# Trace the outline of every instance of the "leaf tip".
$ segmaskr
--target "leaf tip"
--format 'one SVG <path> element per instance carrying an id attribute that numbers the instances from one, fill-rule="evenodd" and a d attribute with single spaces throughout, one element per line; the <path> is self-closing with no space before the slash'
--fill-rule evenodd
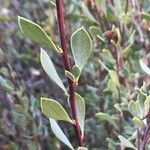
<path id="1" fill-rule="evenodd" d="M 18 23 L 21 31 L 22 31 L 21 22 L 21 21 L 23 17 L 19 16 L 18 17 Z"/>

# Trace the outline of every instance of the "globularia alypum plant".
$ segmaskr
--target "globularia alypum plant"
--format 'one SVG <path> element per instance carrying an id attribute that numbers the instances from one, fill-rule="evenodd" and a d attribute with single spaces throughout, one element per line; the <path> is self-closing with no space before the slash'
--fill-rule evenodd
<path id="1" fill-rule="evenodd" d="M 21 31 L 29 38 L 36 42 L 49 46 L 50 50 L 62 56 L 62 58 L 64 65 L 64 72 L 68 80 L 69 90 L 67 91 L 62 81 L 58 75 L 56 70 L 51 59 L 46 51 L 41 48 L 40 56 L 40 60 L 43 68 L 52 81 L 58 86 L 62 89 L 67 99 L 69 99 L 69 104 L 72 114 L 70 116 L 58 101 L 50 98 L 41 97 L 41 108 L 44 115 L 49 118 L 52 131 L 60 141 L 67 145 L 70 149 L 74 149 L 72 145 L 56 121 L 59 120 L 66 121 L 72 124 L 74 128 L 79 149 L 87 149 L 83 147 L 84 141 L 84 131 L 85 109 L 85 104 L 84 100 L 76 91 L 77 86 L 79 78 L 81 74 L 82 70 L 88 59 L 90 55 L 92 48 L 92 44 L 91 39 L 89 35 L 86 30 L 82 27 L 76 30 L 72 35 L 70 41 L 72 53 L 73 54 L 74 66 L 71 65 L 68 52 L 68 41 L 66 41 L 66 38 L 64 26 L 64 22 L 63 9 L 62 0 L 56 0 L 56 5 L 58 21 L 60 37 L 61 47 L 57 46 L 40 26 L 29 20 L 25 18 L 18 16 L 18 20 Z"/>

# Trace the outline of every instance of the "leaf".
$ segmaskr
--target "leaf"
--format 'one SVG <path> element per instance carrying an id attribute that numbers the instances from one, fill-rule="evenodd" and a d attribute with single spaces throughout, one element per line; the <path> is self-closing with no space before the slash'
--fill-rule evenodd
<path id="1" fill-rule="evenodd" d="M 117 42 L 118 46 L 120 44 L 122 39 L 120 31 L 120 29 L 115 27 L 114 29 L 117 34 L 118 39 Z"/>
<path id="2" fill-rule="evenodd" d="M 122 50 L 121 52 L 124 58 L 127 59 L 129 57 L 132 50 L 131 48 L 132 44 L 130 44 L 123 49 Z"/>
<path id="3" fill-rule="evenodd" d="M 13 90 L 13 89 L 9 84 L 6 79 L 4 79 L 0 74 L 0 90 L 4 90 L 6 92 L 12 92 Z"/>
<path id="4" fill-rule="evenodd" d="M 145 20 L 150 21 L 150 14 L 146 12 L 142 11 L 141 15 L 142 19 L 147 19 Z"/>
<path id="5" fill-rule="evenodd" d="M 113 96 L 118 97 L 118 90 L 115 83 L 110 79 L 108 79 L 107 86 L 108 87 L 104 90 L 108 91 L 107 90 L 112 92 Z"/>
<path id="6" fill-rule="evenodd" d="M 61 129 L 57 122 L 53 119 L 50 118 L 49 121 L 50 119 L 50 123 L 52 131 L 58 139 L 66 145 L 71 149 L 74 150 L 74 149 L 71 144 L 70 142 L 64 133 Z"/>
<path id="7" fill-rule="evenodd" d="M 102 52 L 103 62 L 106 66 L 109 62 L 110 63 L 114 65 L 115 63 L 115 61 L 110 51 L 111 50 L 106 49 L 103 49 Z"/>
<path id="8" fill-rule="evenodd" d="M 78 150 L 89 150 L 87 148 L 83 147 L 79 147 Z"/>
<path id="9" fill-rule="evenodd" d="M 105 121 L 106 121 L 112 124 L 116 127 L 114 119 L 118 119 L 117 118 L 113 116 L 109 116 L 111 115 L 105 113 L 99 112 L 100 113 L 96 113 L 95 116 L 99 118 L 100 120 Z"/>
<path id="10" fill-rule="evenodd" d="M 138 104 L 139 103 L 137 103 L 132 100 L 131 100 L 128 106 L 129 111 L 130 111 L 133 116 L 139 117 L 140 111 Z"/>
<path id="11" fill-rule="evenodd" d="M 73 55 L 75 63 L 80 69 L 81 70 L 82 70 L 88 59 L 90 55 L 92 48 L 92 42 L 90 37 L 86 30 L 82 27 L 80 28 L 73 33 L 71 37 L 71 48 Z"/>
<path id="12" fill-rule="evenodd" d="M 125 147 L 136 149 L 134 145 L 128 140 L 122 136 L 120 135 L 117 137 L 119 138 L 121 142 L 121 146 L 122 145 Z"/>
<path id="13" fill-rule="evenodd" d="M 17 125 L 25 129 L 26 127 L 27 122 L 26 118 L 24 114 L 22 114 L 18 113 L 14 111 L 12 112 L 13 118 L 13 122 Z"/>
<path id="14" fill-rule="evenodd" d="M 143 71 L 149 75 L 150 75 L 150 68 L 149 68 L 144 64 L 142 60 L 139 60 L 140 64 L 141 67 Z"/>
<path id="15" fill-rule="evenodd" d="M 118 111 L 122 113 L 122 109 L 120 104 L 118 103 L 117 102 L 114 106 L 117 110 Z"/>
<path id="16" fill-rule="evenodd" d="M 65 74 L 71 81 L 75 82 L 75 78 L 73 74 L 70 72 L 66 70 L 65 69 Z"/>
<path id="17" fill-rule="evenodd" d="M 58 75 L 52 62 L 50 58 L 45 50 L 41 49 L 40 58 L 41 63 L 43 68 L 52 81 L 56 83 L 65 93 L 67 95 L 68 95 L 66 90 L 61 80 Z"/>
<path id="18" fill-rule="evenodd" d="M 76 65 L 75 64 L 72 68 L 71 73 L 72 71 L 72 73 L 76 79 L 77 82 L 81 74 L 81 72 L 80 68 Z"/>
<path id="19" fill-rule="evenodd" d="M 119 87 L 120 85 L 117 73 L 113 70 L 109 70 L 109 75 L 114 84 Z"/>
<path id="20" fill-rule="evenodd" d="M 132 48 L 131 48 L 134 43 L 135 35 L 136 32 L 135 31 L 134 29 L 128 39 L 128 41 L 124 44 L 127 45 L 126 47 L 121 50 L 121 52 L 124 58 L 127 59 L 130 55 L 132 51 Z"/>
<path id="21" fill-rule="evenodd" d="M 139 128 L 143 128 L 145 126 L 143 121 L 139 118 L 138 117 L 134 117 L 132 120 L 137 127 Z"/>
<path id="22" fill-rule="evenodd" d="M 41 98 L 41 108 L 43 113 L 46 117 L 51 118 L 57 120 L 61 120 L 66 121 L 72 123 L 74 122 L 69 118 L 69 117 L 67 113 L 63 107 L 62 108 L 61 104 L 56 101 L 52 99 L 45 98 Z"/>
<path id="23" fill-rule="evenodd" d="M 134 29 L 129 37 L 127 42 L 125 43 L 133 45 L 134 44 L 135 36 L 136 31 Z"/>
<path id="24" fill-rule="evenodd" d="M 144 115 L 147 115 L 148 111 L 149 113 L 150 105 L 150 96 L 147 96 L 145 101 L 144 104 Z"/>
<path id="25" fill-rule="evenodd" d="M 76 102 L 77 116 L 80 128 L 81 130 L 83 136 L 84 134 L 84 129 L 85 115 L 85 102 L 83 98 L 78 94 L 76 92 Z"/>
<path id="26" fill-rule="evenodd" d="M 56 7 L 56 3 L 55 0 L 50 0 L 50 2 L 52 5 L 52 6 Z"/>
<path id="27" fill-rule="evenodd" d="M 31 140 L 27 142 L 27 149 L 30 150 L 37 150 L 39 146 L 37 143 Z"/>
<path id="28" fill-rule="evenodd" d="M 89 31 L 92 37 L 96 37 L 98 34 L 99 36 L 102 35 L 100 28 L 97 26 L 90 26 Z"/>
<path id="29" fill-rule="evenodd" d="M 15 111 L 20 114 L 24 114 L 24 109 L 22 105 L 16 104 L 15 105 Z"/>
<path id="30" fill-rule="evenodd" d="M 19 26 L 21 30 L 24 34 L 25 36 L 29 38 L 35 42 L 37 42 L 41 44 L 44 44 L 48 46 L 53 50 L 58 52 L 59 54 L 60 52 L 57 48 L 56 46 L 50 38 L 42 28 L 37 24 L 33 22 L 32 21 L 22 17 L 18 16 L 18 20 Z"/>

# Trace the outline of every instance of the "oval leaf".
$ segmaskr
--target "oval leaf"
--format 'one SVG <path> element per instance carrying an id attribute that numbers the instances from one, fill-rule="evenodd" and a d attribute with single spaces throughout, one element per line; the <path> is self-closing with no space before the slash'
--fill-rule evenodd
<path id="1" fill-rule="evenodd" d="M 66 121 L 72 123 L 74 122 L 69 118 L 69 117 L 67 113 L 63 107 L 62 108 L 61 104 L 56 101 L 52 99 L 45 98 L 41 98 L 41 108 L 43 113 L 46 117 L 51 118 L 57 120 L 61 120 Z"/>
<path id="2" fill-rule="evenodd" d="M 61 80 L 58 75 L 52 62 L 50 58 L 45 50 L 41 49 L 40 60 L 43 68 L 52 81 L 56 83 L 65 93 L 67 95 L 68 95 L 66 90 Z"/>
<path id="3" fill-rule="evenodd" d="M 6 92 L 12 92 L 13 90 L 13 89 L 9 84 L 6 79 L 4 79 L 0 74 L 0 89 L 5 91 Z"/>
<path id="4" fill-rule="evenodd" d="M 83 67 L 86 63 L 90 55 L 92 47 L 92 42 L 90 37 L 86 30 L 82 27 L 81 28 L 77 30 L 72 34 L 71 39 L 71 48 L 73 55 L 76 66 L 77 64 L 82 71 Z"/>
<path id="5" fill-rule="evenodd" d="M 150 107 L 150 95 L 148 96 L 147 96 L 145 101 L 144 104 L 144 115 L 147 115 L 149 111 Z"/>
<path id="6" fill-rule="evenodd" d="M 117 73 L 113 70 L 109 70 L 109 75 L 114 84 L 119 87 L 120 85 Z"/>
<path id="7" fill-rule="evenodd" d="M 144 120 L 139 119 L 141 118 L 135 117 L 131 120 L 133 121 L 135 126 L 139 128 L 143 128 L 145 125 L 143 121 Z"/>
<path id="8" fill-rule="evenodd" d="M 100 113 L 96 113 L 95 116 L 99 118 L 97 119 L 103 120 L 101 121 L 106 121 L 113 125 L 115 128 L 118 128 L 115 121 L 117 121 L 117 117 L 113 116 L 109 116 L 111 115 L 105 113 L 99 112 Z"/>
<path id="9" fill-rule="evenodd" d="M 139 117 L 140 113 L 140 110 L 137 102 L 135 102 L 132 100 L 131 100 L 128 106 L 129 111 L 130 111 L 133 116 Z"/>
<path id="10" fill-rule="evenodd" d="M 89 150 L 87 148 L 83 147 L 79 147 L 78 150 Z"/>
<path id="11" fill-rule="evenodd" d="M 102 33 L 101 32 L 100 28 L 97 26 L 91 26 L 89 29 L 89 31 L 92 37 L 97 37 L 99 35 L 100 37 Z"/>
<path id="12" fill-rule="evenodd" d="M 76 65 L 75 64 L 72 68 L 72 72 L 71 70 L 72 73 L 78 82 L 78 80 L 81 74 L 81 72 L 80 68 Z"/>
<path id="13" fill-rule="evenodd" d="M 142 11 L 141 15 L 142 19 L 147 19 L 145 20 L 150 21 L 150 14 L 146 12 Z"/>
<path id="14" fill-rule="evenodd" d="M 99 118 L 99 119 L 103 121 L 107 121 L 111 123 L 115 124 L 114 119 L 113 121 L 114 118 L 108 114 L 100 112 L 98 113 L 96 113 L 95 116 Z"/>
<path id="15" fill-rule="evenodd" d="M 76 102 L 77 116 L 80 128 L 81 130 L 83 136 L 84 134 L 84 129 L 85 115 L 85 102 L 83 98 L 78 94 L 76 92 Z"/>
<path id="16" fill-rule="evenodd" d="M 121 146 L 122 145 L 125 147 L 136 149 L 134 145 L 128 140 L 122 136 L 120 135 L 117 137 L 119 138 L 121 142 Z"/>
<path id="17" fill-rule="evenodd" d="M 40 26 L 30 20 L 27 19 L 22 17 L 18 16 L 18 21 L 21 31 L 23 32 L 25 36 L 29 38 L 35 42 L 37 42 L 41 44 L 45 44 L 51 48 L 52 50 L 56 50 L 54 51 L 60 52 L 57 48 L 56 46 L 46 33 Z"/>
<path id="18" fill-rule="evenodd" d="M 149 75 L 150 75 L 150 68 L 149 68 L 144 64 L 142 60 L 139 60 L 140 64 L 141 67 L 143 71 Z"/>
<path id="19" fill-rule="evenodd" d="M 75 78 L 73 74 L 70 72 L 66 70 L 65 69 L 65 74 L 71 81 L 75 82 Z"/>
<path id="20" fill-rule="evenodd" d="M 74 150 L 74 149 L 71 144 L 70 142 L 64 133 L 61 129 L 57 122 L 53 119 L 50 118 L 50 123 L 52 131 L 58 139 L 66 145 L 71 149 Z"/>

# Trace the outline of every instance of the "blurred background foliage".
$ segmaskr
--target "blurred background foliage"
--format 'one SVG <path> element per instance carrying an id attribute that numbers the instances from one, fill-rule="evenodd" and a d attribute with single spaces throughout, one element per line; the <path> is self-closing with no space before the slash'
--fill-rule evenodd
<path id="1" fill-rule="evenodd" d="M 134 133 L 135 129 L 132 121 L 132 117 L 128 110 L 128 105 L 131 99 L 136 101 L 137 97 L 136 88 L 142 86 L 144 81 L 146 89 L 145 93 L 150 95 L 150 77 L 142 71 L 139 62 L 139 58 L 143 60 L 145 64 L 150 65 L 150 4 L 150 0 L 139 0 L 139 5 L 140 9 L 135 10 L 133 4 L 128 0 L 95 0 L 63 0 L 64 5 L 66 32 L 68 43 L 68 50 L 70 37 L 72 32 L 79 27 L 84 26 L 91 35 L 93 42 L 93 52 L 82 74 L 77 91 L 85 98 L 86 106 L 85 145 L 91 150 L 103 150 L 107 149 L 114 150 L 120 141 L 116 136 L 120 134 L 128 138 Z M 40 149 L 44 150 L 67 149 L 62 143 L 58 141 L 52 133 L 49 127 L 49 122 L 41 113 L 39 102 L 40 96 L 53 97 L 63 104 L 65 103 L 60 90 L 50 81 L 45 73 L 42 69 L 39 58 L 40 45 L 32 42 L 23 36 L 18 27 L 17 16 L 23 16 L 35 22 L 44 28 L 44 29 L 58 45 L 60 44 L 58 32 L 55 6 L 55 2 L 51 0 L 0 0 L 0 90 L 0 149 L 9 150 L 18 149 L 35 150 Z M 55 54 L 50 53 L 53 57 L 53 61 L 64 83 L 67 83 L 62 68 L 63 67 L 61 57 L 55 56 Z M 60 125 L 62 125 L 66 134 L 69 136 L 71 142 L 75 145 L 75 139 L 73 129 L 65 123 Z M 94 115 L 99 112 L 106 113 L 115 118 L 99 118 Z M 106 69 L 110 69 L 114 71 L 111 75 Z M 143 12 L 136 16 L 137 11 Z M 116 80 L 116 73 L 118 77 L 118 81 Z M 113 32 L 114 36 L 109 34 Z M 116 87 L 116 81 L 119 84 Z"/>

